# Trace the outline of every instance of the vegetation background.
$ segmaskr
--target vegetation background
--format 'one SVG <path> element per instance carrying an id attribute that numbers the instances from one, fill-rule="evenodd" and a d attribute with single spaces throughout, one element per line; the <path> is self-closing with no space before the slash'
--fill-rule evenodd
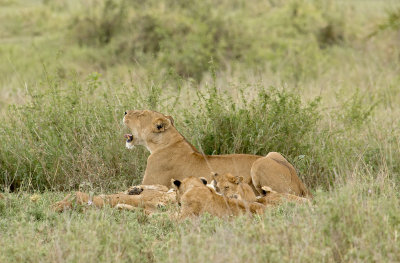
<path id="1" fill-rule="evenodd" d="M 0 262 L 245 262 L 400 262 L 400 212 L 399 193 L 400 171 L 400 6 L 399 1 L 359 0 L 340 1 L 326 0 L 291 0 L 283 1 L 237 0 L 205 1 L 183 0 L 87 0 L 0 0 L 0 192 L 4 192 L 5 199 L 0 199 Z M 80 190 L 101 193 L 120 191 L 141 181 L 148 152 L 139 146 L 132 151 L 125 150 L 121 120 L 125 109 L 146 109 L 159 110 L 174 117 L 177 128 L 198 148 L 208 154 L 247 153 L 264 155 L 271 151 L 281 152 L 292 163 L 315 196 L 312 207 L 287 205 L 268 210 L 263 218 L 240 218 L 225 221 L 206 215 L 196 220 L 176 223 L 161 214 L 150 218 L 141 213 L 121 212 L 111 209 L 68 212 L 60 215 L 51 211 L 49 205 L 71 191 Z M 33 203 L 29 197 L 35 192 L 40 198 Z"/>

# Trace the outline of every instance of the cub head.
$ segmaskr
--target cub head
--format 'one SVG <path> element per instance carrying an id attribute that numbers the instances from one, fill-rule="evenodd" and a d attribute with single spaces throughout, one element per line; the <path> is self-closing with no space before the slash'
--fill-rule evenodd
<path id="1" fill-rule="evenodd" d="M 171 179 L 171 184 L 174 189 L 176 189 L 177 196 L 177 200 L 179 204 L 180 202 L 180 198 L 183 194 L 189 190 L 194 187 L 206 187 L 207 183 L 207 180 L 203 178 L 199 178 L 191 176 L 186 178 L 181 181 L 179 180 Z"/>
<path id="2" fill-rule="evenodd" d="M 262 189 L 262 196 L 265 196 L 272 193 L 277 193 L 276 191 L 272 190 L 273 189 L 267 186 L 263 186 L 261 187 Z"/>
<path id="3" fill-rule="evenodd" d="M 131 134 L 125 134 L 126 142 L 126 147 L 131 150 L 136 145 L 143 145 L 149 148 L 149 144 L 159 144 L 165 142 L 165 135 L 170 131 L 173 126 L 173 118 L 158 112 L 147 110 L 130 110 L 125 112 L 125 114 L 123 118 L 123 122 L 127 128 L 131 131 Z"/>
<path id="4" fill-rule="evenodd" d="M 220 175 L 214 172 L 213 177 L 216 182 L 216 185 L 219 192 L 224 195 L 230 198 L 238 198 L 241 193 L 240 192 L 241 188 L 239 187 L 243 180 L 243 176 L 235 176 L 229 173 L 224 174 Z"/>

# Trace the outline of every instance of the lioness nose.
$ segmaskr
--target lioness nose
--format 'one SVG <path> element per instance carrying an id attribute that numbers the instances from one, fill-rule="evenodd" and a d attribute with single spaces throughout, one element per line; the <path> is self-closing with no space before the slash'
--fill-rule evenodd
<path id="1" fill-rule="evenodd" d="M 125 110 L 124 115 L 127 115 L 127 112 Z"/>

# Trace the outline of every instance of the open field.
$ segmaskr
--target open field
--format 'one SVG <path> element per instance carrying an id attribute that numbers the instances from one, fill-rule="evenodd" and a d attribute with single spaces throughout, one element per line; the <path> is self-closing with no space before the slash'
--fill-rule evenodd
<path id="1" fill-rule="evenodd" d="M 396 1 L 318 1 L 293 0 L 289 1 L 228 0 L 218 1 L 138 1 L 98 0 L 84 1 L 66 0 L 54 1 L 0 0 L 0 191 L 6 198 L 0 200 L 0 262 L 209 262 L 282 262 L 400 262 L 400 3 Z M 227 222 L 205 215 L 197 220 L 177 223 L 162 214 L 149 218 L 140 213 L 90 209 L 57 214 L 50 210 L 49 205 L 71 191 L 79 190 L 106 193 L 124 190 L 131 185 L 140 183 L 148 154 L 144 147 L 126 151 L 121 120 L 126 109 L 151 109 L 172 115 L 179 131 L 200 150 L 207 154 L 244 153 L 264 155 L 271 151 L 281 152 L 294 166 L 315 197 L 312 207 L 287 205 L 267 211 L 263 218 L 238 218 Z M 32 203 L 29 197 L 36 192 L 41 198 Z"/>

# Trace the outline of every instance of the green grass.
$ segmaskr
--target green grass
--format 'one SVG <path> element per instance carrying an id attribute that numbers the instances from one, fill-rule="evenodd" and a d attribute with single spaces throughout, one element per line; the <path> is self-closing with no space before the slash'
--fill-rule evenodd
<path id="1" fill-rule="evenodd" d="M 32 203 L 26 193 L 6 195 L 6 200 L 0 200 L 0 262 L 51 262 L 55 261 L 78 262 L 224 262 L 280 262 L 284 261 L 307 262 L 396 262 L 400 260 L 400 212 L 399 195 L 393 184 L 383 176 L 377 180 L 351 181 L 345 186 L 339 187 L 329 192 L 317 190 L 312 206 L 287 204 L 267 210 L 264 216 L 255 218 L 239 217 L 227 221 L 205 215 L 197 219 L 181 222 L 171 221 L 166 214 L 160 213 L 150 218 L 139 212 L 134 213 L 105 208 L 101 210 L 90 208 L 81 212 L 75 210 L 59 214 L 50 210 L 49 205 L 63 197 L 62 193 L 43 193 L 37 203 Z"/>
<path id="2" fill-rule="evenodd" d="M 68 0 L 52 1 L 0 0 L 0 190 L 8 199 L 0 201 L 0 262 L 52 262 L 176 261 L 333 262 L 398 262 L 400 253 L 399 185 L 400 181 L 400 54 L 398 34 L 400 19 L 398 1 L 323 1 L 315 0 L 265 1 L 152 1 L 94 0 L 85 2 Z M 315 196 L 312 207 L 287 205 L 267 211 L 263 218 L 241 218 L 225 221 L 206 215 L 197 220 L 176 223 L 161 215 L 150 219 L 140 213 L 121 212 L 108 208 L 101 210 L 73 211 L 62 214 L 53 213 L 48 206 L 69 192 L 77 190 L 111 193 L 141 182 L 148 154 L 141 146 L 130 152 L 124 148 L 122 117 L 126 109 L 151 109 L 172 115 L 179 131 L 198 148 L 208 154 L 237 153 L 266 154 L 271 151 L 279 151 L 292 163 Z M 43 197 L 36 203 L 29 202 L 29 197 L 34 191 Z"/>

